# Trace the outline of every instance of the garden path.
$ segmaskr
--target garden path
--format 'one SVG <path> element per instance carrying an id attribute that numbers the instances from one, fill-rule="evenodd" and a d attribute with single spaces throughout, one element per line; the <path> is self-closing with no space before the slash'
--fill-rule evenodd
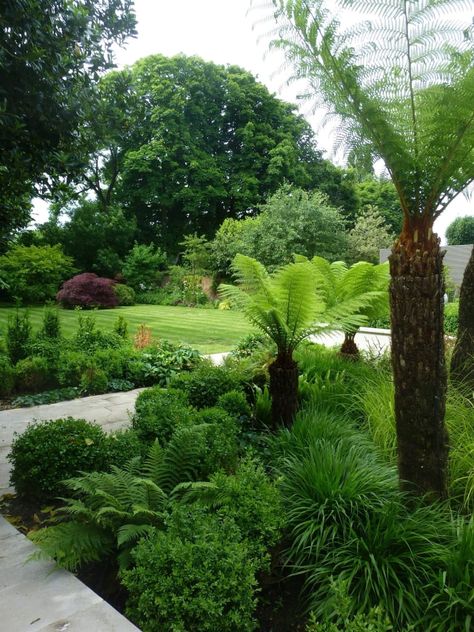
<path id="1" fill-rule="evenodd" d="M 93 396 L 44 405 L 0 411 L 0 495 L 14 491 L 9 485 L 10 464 L 7 460 L 14 434 L 15 433 L 21 434 L 33 420 L 52 419 L 57 419 L 71 416 L 98 423 L 105 431 L 110 432 L 127 426 L 130 422 L 130 416 L 134 409 L 135 400 L 142 389 L 137 389 L 127 392 L 111 393 Z M 208 356 L 215 364 L 221 364 L 226 354 L 221 353 Z"/>

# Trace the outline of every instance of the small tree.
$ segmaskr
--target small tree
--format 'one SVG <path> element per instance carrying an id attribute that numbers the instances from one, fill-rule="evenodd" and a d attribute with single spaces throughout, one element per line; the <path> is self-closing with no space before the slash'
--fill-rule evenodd
<path id="1" fill-rule="evenodd" d="M 0 258 L 0 268 L 2 272 L 3 279 L 8 286 L 7 290 L 11 298 L 27 303 L 43 303 L 54 298 L 62 282 L 69 278 L 74 271 L 72 259 L 63 253 L 61 246 L 30 246 L 14 245 L 5 255 Z"/>
<path id="2" fill-rule="evenodd" d="M 330 263 L 320 257 L 316 257 L 311 261 L 316 271 L 316 287 L 323 297 L 327 307 L 334 309 L 340 305 L 352 310 L 363 319 L 365 324 L 371 320 L 387 315 L 389 311 L 389 296 L 388 292 L 389 278 L 389 270 L 388 263 L 376 265 L 366 262 L 359 262 L 349 267 L 343 262 Z M 341 350 L 342 354 L 352 357 L 357 357 L 359 353 L 355 340 L 358 329 L 350 324 L 342 327 L 345 337 Z"/>
<path id="3" fill-rule="evenodd" d="M 199 295 L 202 294 L 202 276 L 209 270 L 210 264 L 210 245 L 205 236 L 198 236 L 195 232 L 194 234 L 186 235 L 180 244 L 184 249 L 182 255 L 184 264 L 187 274 L 183 277 L 182 281 L 185 286 L 185 295 L 191 304 L 197 305 L 199 301 Z"/>
<path id="4" fill-rule="evenodd" d="M 152 243 L 148 245 L 135 243 L 135 244 L 126 257 L 123 265 L 122 272 L 127 282 L 134 290 L 138 291 L 146 289 L 150 289 L 156 286 L 159 278 L 159 271 L 165 269 L 167 261 L 166 253 Z"/>
<path id="5" fill-rule="evenodd" d="M 434 222 L 447 206 L 474 178 L 472 151 L 474 140 L 474 61 L 472 15 L 468 3 L 456 0 L 374 0 L 369 3 L 359 0 L 274 0 L 270 3 L 278 25 L 276 45 L 284 48 L 290 61 L 296 65 L 296 76 L 308 78 L 312 92 L 338 121 L 339 139 L 348 149 L 366 147 L 373 158 L 383 160 L 397 191 L 403 218 L 402 230 L 393 247 L 390 259 L 391 283 L 392 364 L 394 371 L 399 476 L 402 487 L 420 494 L 444 497 L 447 493 L 448 438 L 444 422 L 447 380 L 444 353 L 442 252 L 439 239 L 433 229 Z M 340 17 L 348 7 L 351 12 L 346 21 Z"/>
<path id="6" fill-rule="evenodd" d="M 118 299 L 114 291 L 114 281 L 110 279 L 98 277 L 95 273 L 83 273 L 72 278 L 65 282 L 57 295 L 57 299 L 64 307 L 69 308 L 79 307 L 86 308 L 112 308 L 118 306 Z"/>
<path id="7" fill-rule="evenodd" d="M 348 239 L 348 259 L 353 262 L 362 261 L 366 261 L 374 264 L 379 262 L 379 253 L 380 249 L 389 247 L 393 242 L 395 237 L 391 233 L 387 224 L 377 208 L 372 206 L 367 206 L 361 212 L 356 221 L 354 228 L 349 232 Z"/>
<path id="8" fill-rule="evenodd" d="M 359 315 L 359 311 L 366 302 L 365 298 L 343 300 L 332 306 L 327 305 L 322 294 L 317 292 L 316 269 L 309 261 L 300 261 L 283 266 L 270 276 L 263 265 L 254 259 L 240 254 L 235 257 L 233 265 L 237 286 L 221 285 L 219 291 L 225 297 L 240 306 L 251 323 L 257 326 L 277 347 L 277 356 L 269 367 L 270 379 L 270 392 L 272 399 L 272 420 L 275 427 L 282 423 L 288 427 L 292 424 L 297 408 L 298 384 L 298 367 L 293 357 L 293 352 L 304 339 L 328 327 L 356 328 L 364 323 L 365 319 Z"/>

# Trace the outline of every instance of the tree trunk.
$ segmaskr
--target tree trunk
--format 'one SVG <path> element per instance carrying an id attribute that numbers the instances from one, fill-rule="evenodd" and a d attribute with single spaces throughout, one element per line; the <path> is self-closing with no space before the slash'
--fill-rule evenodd
<path id="1" fill-rule="evenodd" d="M 298 366 L 290 354 L 279 353 L 276 358 L 269 367 L 270 379 L 270 391 L 272 402 L 272 421 L 275 429 L 282 424 L 288 427 L 292 425 L 297 410 L 298 402 Z"/>
<path id="2" fill-rule="evenodd" d="M 470 391 L 474 391 L 474 247 L 464 274 L 460 294 L 459 309 L 458 332 L 455 346 L 451 361 L 451 378 L 458 385 Z"/>
<path id="3" fill-rule="evenodd" d="M 406 220 L 401 236 L 394 245 L 390 259 L 391 282 L 390 293 L 392 332 L 392 359 L 395 387 L 395 407 L 398 453 L 398 465 L 401 489 L 420 494 L 427 494 L 431 497 L 445 497 L 447 493 L 447 472 L 448 438 L 444 423 L 447 379 L 444 350 L 444 283 L 439 238 L 432 231 L 432 220 Z"/>
<path id="4" fill-rule="evenodd" d="M 341 355 L 348 359 L 355 360 L 359 359 L 360 355 L 359 350 L 355 341 L 355 336 L 357 332 L 345 332 L 344 340 L 340 350 Z"/>

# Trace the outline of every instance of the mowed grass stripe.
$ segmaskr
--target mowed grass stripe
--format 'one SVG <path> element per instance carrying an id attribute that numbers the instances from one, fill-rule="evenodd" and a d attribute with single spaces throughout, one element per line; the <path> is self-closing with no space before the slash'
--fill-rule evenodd
<path id="1" fill-rule="evenodd" d="M 112 310 L 79 311 L 59 309 L 62 331 L 65 336 L 71 336 L 77 328 L 79 316 L 93 314 L 98 327 L 108 331 L 112 328 L 119 315 L 123 316 L 129 324 L 129 334 L 134 335 L 141 323 L 151 328 L 154 337 L 168 340 L 174 343 L 187 344 L 204 353 L 215 353 L 230 350 L 245 336 L 253 330 L 243 315 L 239 312 L 208 309 L 198 309 L 174 306 L 138 305 L 137 306 L 116 308 Z M 34 332 L 41 326 L 44 308 L 40 307 L 28 308 Z M 3 307 L 0 310 L 0 326 L 3 336 L 5 333 L 8 316 L 15 314 L 15 308 Z"/>

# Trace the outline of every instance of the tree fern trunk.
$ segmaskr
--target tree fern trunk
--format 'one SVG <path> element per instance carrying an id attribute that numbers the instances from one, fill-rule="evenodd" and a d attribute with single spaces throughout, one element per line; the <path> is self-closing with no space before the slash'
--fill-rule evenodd
<path id="1" fill-rule="evenodd" d="M 401 488 L 413 492 L 438 497 L 445 497 L 447 490 L 446 476 L 447 472 L 448 438 L 444 423 L 447 378 L 445 365 L 443 321 L 444 317 L 442 259 L 438 237 L 432 231 L 432 221 L 415 224 L 412 219 L 411 225 L 407 222 L 400 237 L 394 245 L 390 259 L 391 280 L 390 293 L 392 329 L 392 361 L 395 385 L 395 406 L 398 452 L 398 465 Z"/>
<path id="2" fill-rule="evenodd" d="M 298 369 L 297 364 L 293 359 L 291 354 L 277 354 L 277 356 L 273 363 L 269 366 L 270 380 L 270 392 L 272 400 L 272 420 L 274 429 L 283 424 L 289 428 L 292 424 L 297 411 L 298 401 Z"/>
<path id="3" fill-rule="evenodd" d="M 355 338 L 356 332 L 351 333 L 345 332 L 344 340 L 340 350 L 340 354 L 350 359 L 358 360 L 360 354 L 356 343 L 355 342 Z"/>
<path id="4" fill-rule="evenodd" d="M 460 294 L 458 331 L 456 343 L 451 362 L 451 378 L 458 385 L 471 391 L 474 390 L 474 247 L 464 274 Z"/>

